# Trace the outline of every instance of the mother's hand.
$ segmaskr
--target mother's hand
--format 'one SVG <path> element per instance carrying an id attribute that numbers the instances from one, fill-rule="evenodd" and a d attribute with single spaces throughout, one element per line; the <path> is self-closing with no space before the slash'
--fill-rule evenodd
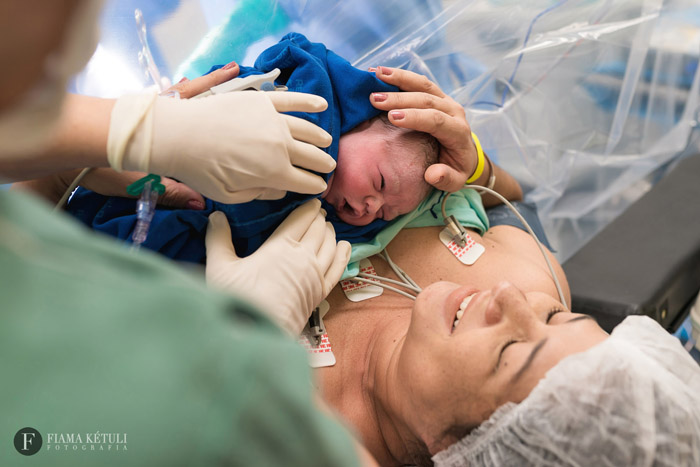
<path id="1" fill-rule="evenodd" d="M 141 172 L 118 172 L 108 168 L 96 168 L 87 173 L 81 181 L 80 186 L 106 196 L 116 196 L 130 198 L 137 198 L 127 194 L 126 189 L 130 184 L 147 175 Z M 30 191 L 44 198 L 52 204 L 57 204 L 68 188 L 81 171 L 79 168 L 71 171 L 60 172 L 41 178 L 18 182 L 12 185 L 13 189 Z M 157 205 L 176 208 L 200 210 L 205 208 L 205 201 L 201 194 L 184 184 L 163 176 L 161 182 L 165 188 L 164 194 L 158 197 Z"/>
<path id="2" fill-rule="evenodd" d="M 429 133 L 439 141 L 441 146 L 438 162 L 427 169 L 424 175 L 426 182 L 441 190 L 453 192 L 461 189 L 469 177 L 473 174 L 477 164 L 477 151 L 471 136 L 471 132 L 463 107 L 451 98 L 443 93 L 439 87 L 424 76 L 405 70 L 378 66 L 374 71 L 380 80 L 398 87 L 405 92 L 391 93 L 373 93 L 370 97 L 371 104 L 379 110 L 389 111 L 389 120 L 396 126 Z"/>

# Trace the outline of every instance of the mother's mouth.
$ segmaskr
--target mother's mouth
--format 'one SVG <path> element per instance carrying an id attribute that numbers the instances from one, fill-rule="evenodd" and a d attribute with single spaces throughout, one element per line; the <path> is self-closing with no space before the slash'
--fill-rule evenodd
<path id="1" fill-rule="evenodd" d="M 453 323 L 452 332 L 454 332 L 461 319 L 463 316 L 466 309 L 473 298 L 477 293 L 473 293 L 463 299 L 457 311 L 456 310 L 455 318 Z"/>

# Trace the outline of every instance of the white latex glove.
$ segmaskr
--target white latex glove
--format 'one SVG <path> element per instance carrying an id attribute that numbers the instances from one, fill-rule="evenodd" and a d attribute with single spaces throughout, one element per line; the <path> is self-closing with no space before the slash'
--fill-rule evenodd
<path id="1" fill-rule="evenodd" d="M 257 306 L 274 321 L 293 336 L 297 336 L 301 333 L 313 310 L 330 292 L 340 278 L 349 259 L 351 250 L 349 243 L 344 241 L 336 242 L 334 229 L 331 224 L 326 222 L 318 200 L 311 200 L 293 211 L 262 246 L 253 254 L 245 258 L 238 257 L 232 244 L 230 227 L 224 213 L 218 212 L 210 214 L 206 237 L 207 260 L 206 269 L 207 283 L 235 295 L 246 299 Z"/>
<path id="2" fill-rule="evenodd" d="M 241 91 L 190 100 L 181 100 L 149 94 L 126 96 L 118 99 L 112 112 L 107 149 L 109 162 L 114 169 L 147 172 L 175 178 L 213 200 L 226 203 L 241 203 L 256 199 L 280 199 L 289 191 L 307 194 L 317 194 L 325 191 L 326 183 L 322 178 L 307 171 L 327 173 L 335 169 L 335 160 L 316 146 L 325 147 L 331 145 L 332 137 L 319 127 L 302 119 L 279 113 L 289 111 L 320 112 L 328 108 L 325 99 L 315 95 L 290 92 Z"/>

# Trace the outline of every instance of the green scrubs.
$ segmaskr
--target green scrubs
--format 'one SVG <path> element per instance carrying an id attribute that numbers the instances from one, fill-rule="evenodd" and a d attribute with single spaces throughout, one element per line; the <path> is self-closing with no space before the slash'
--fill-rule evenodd
<path id="1" fill-rule="evenodd" d="M 357 459 L 348 431 L 314 407 L 308 367 L 303 350 L 254 309 L 232 298 L 206 290 L 204 284 L 163 259 L 144 251 L 135 254 L 110 239 L 99 237 L 26 195 L 1 191 L 0 204 L 0 465 L 67 465 L 247 465 L 356 465 Z M 20 429 L 32 427 L 42 436 L 42 446 L 34 455 L 26 455 L 38 442 L 36 436 Z"/>

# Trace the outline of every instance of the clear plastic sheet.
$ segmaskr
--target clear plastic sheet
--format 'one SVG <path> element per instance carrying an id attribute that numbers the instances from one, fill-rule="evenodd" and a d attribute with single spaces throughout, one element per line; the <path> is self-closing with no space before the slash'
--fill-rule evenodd
<path id="1" fill-rule="evenodd" d="M 110 0 L 103 16 L 103 40 L 87 71 L 76 79 L 74 90 L 92 95 L 113 96 L 153 84 L 152 74 L 145 74 L 137 56 L 141 48 L 134 21 L 134 8 L 142 8 L 154 65 L 162 76 L 176 80 L 203 74 L 213 65 L 235 60 L 249 66 L 258 53 L 290 31 L 299 31 L 313 41 L 322 42 L 360 68 L 378 65 L 398 66 L 426 74 L 466 108 L 468 119 L 488 153 L 522 183 L 528 199 L 537 202 L 545 229 L 563 261 L 646 191 L 680 155 L 698 149 L 694 131 L 700 95 L 700 7 L 695 0 L 466 0 L 364 0 L 342 1 L 320 0 L 177 0 L 157 2 Z"/>

